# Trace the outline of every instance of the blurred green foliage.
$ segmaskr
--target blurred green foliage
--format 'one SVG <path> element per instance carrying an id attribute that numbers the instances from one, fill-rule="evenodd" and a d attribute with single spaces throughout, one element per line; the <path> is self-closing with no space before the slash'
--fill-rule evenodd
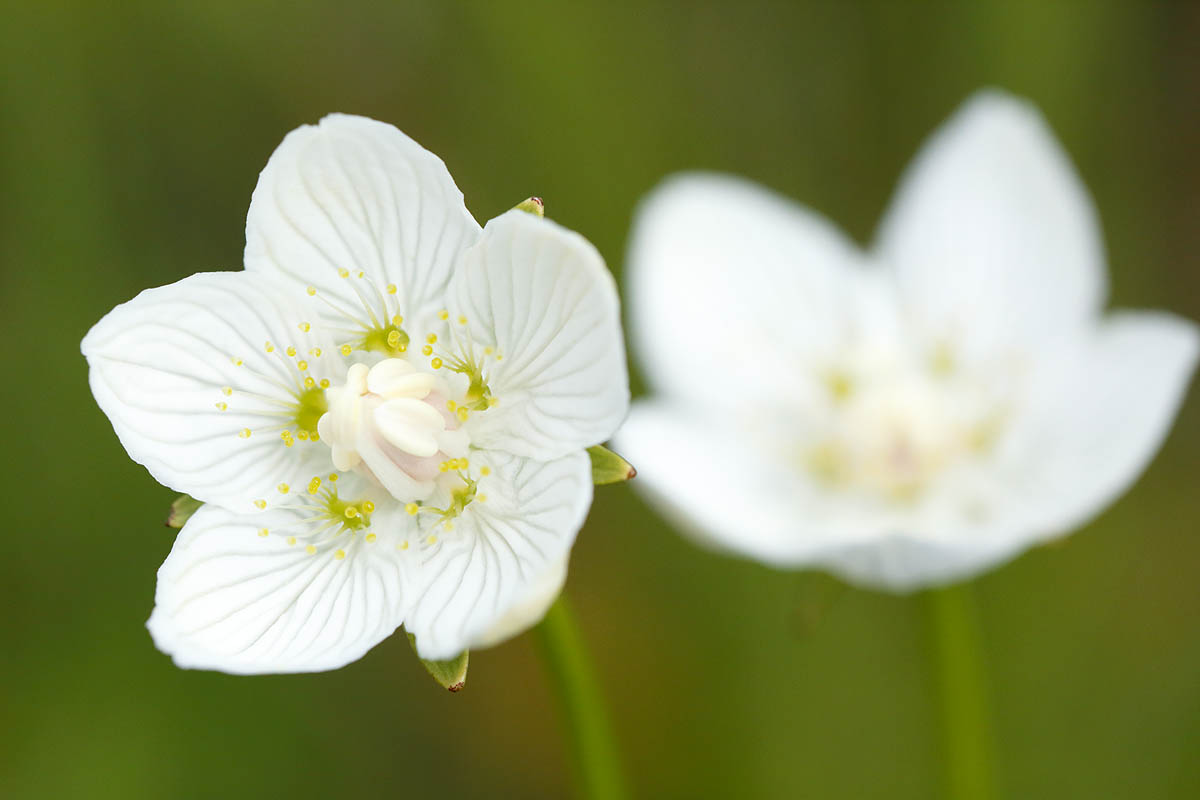
<path id="1" fill-rule="evenodd" d="M 1115 305 L 1163 307 L 1200 319 L 1200 103 L 1200 6 L 1193 4 L 1002 2 L 942 4 L 549 2 L 44 2 L 0 8 L 0 338 L 5 356 L 3 497 L 8 545 L 0 569 L 0 792 L 5 798 L 412 797 L 562 797 L 568 773 L 550 696 L 528 637 L 473 655 L 468 689 L 452 696 L 431 682 L 401 636 L 334 674 L 253 678 L 180 671 L 154 649 L 145 630 L 157 569 L 175 534 L 162 524 L 173 496 L 127 458 L 89 395 L 78 340 L 111 307 L 149 286 L 240 263 L 245 212 L 258 171 L 286 131 L 336 109 L 392 121 L 445 159 L 480 221 L 537 193 L 551 216 L 591 237 L 619 276 L 627 227 L 638 198 L 668 171 L 697 167 L 739 172 L 819 208 L 866 242 L 900 171 L 923 137 L 978 85 L 1000 85 L 1038 102 L 1092 189 L 1106 230 Z M 607 689 L 632 781 L 643 797 L 930 798 L 941 773 L 923 618 L 915 599 L 842 589 L 825 576 L 783 573 L 702 551 L 679 538 L 625 486 L 603 487 L 574 554 L 569 588 Z M 1193 391 L 1165 449 L 1135 489 L 1077 537 L 1030 554 L 980 580 L 1003 786 L 1010 798 L 1191 798 L 1200 796 L 1200 504 L 1196 492 L 1200 399 Z"/>

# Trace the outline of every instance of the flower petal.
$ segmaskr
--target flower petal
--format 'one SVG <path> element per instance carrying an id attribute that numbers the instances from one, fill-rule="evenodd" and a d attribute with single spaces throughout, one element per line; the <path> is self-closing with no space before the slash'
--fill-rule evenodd
<path id="1" fill-rule="evenodd" d="M 877 251 L 882 260 L 895 269 L 896 285 L 918 333 L 928 340 L 961 344 L 966 358 L 992 356 L 1011 345 L 1035 345 L 1049 338 L 1083 334 L 1104 305 L 1106 292 L 1103 247 L 1095 210 L 1080 179 L 1037 110 L 1025 102 L 994 90 L 976 95 L 931 137 L 908 171 L 880 228 Z"/>
<path id="2" fill-rule="evenodd" d="M 720 408 L 740 407 L 762 396 L 765 386 L 773 392 L 788 391 L 789 375 L 820 370 L 855 331 L 851 306 L 862 260 L 857 248 L 824 218 L 759 186 L 737 178 L 703 174 L 685 174 L 668 179 L 641 203 L 631 237 L 627 265 L 632 329 L 648 383 L 665 395 Z"/>
<path id="3" fill-rule="evenodd" d="M 279 275 L 302 286 L 310 286 L 353 319 L 367 324 L 368 309 L 385 322 L 398 312 L 418 326 L 442 307 L 442 299 L 458 253 L 478 238 L 480 228 L 464 206 L 463 197 L 441 160 L 391 125 L 362 117 L 337 114 L 324 117 L 317 126 L 304 126 L 291 132 L 273 153 L 253 193 L 247 220 L 246 269 Z"/>
<path id="4" fill-rule="evenodd" d="M 188 521 L 159 572 L 155 609 L 147 625 L 159 649 L 171 655 L 178 666 L 243 674 L 305 672 L 337 668 L 357 659 L 401 625 L 406 598 L 395 524 L 404 524 L 403 513 L 394 514 L 373 538 L 362 533 L 308 534 L 297 512 L 278 511 L 246 516 L 205 505 Z"/>
<path id="5" fill-rule="evenodd" d="M 299 484 L 330 468 L 329 448 L 306 440 L 287 447 L 279 432 L 282 425 L 296 422 L 284 416 L 293 408 L 305 378 L 341 380 L 345 367 L 334 354 L 334 345 L 318 326 L 302 326 L 312 315 L 302 291 L 294 303 L 285 288 L 265 276 L 226 272 L 198 274 L 167 286 L 146 290 L 129 302 L 119 306 L 93 327 L 81 344 L 89 363 L 91 388 L 130 456 L 162 483 L 205 502 L 250 512 L 254 500 L 273 496 L 279 483 Z"/>
<path id="6" fill-rule="evenodd" d="M 430 529 L 436 541 L 423 540 L 418 575 L 420 586 L 407 617 L 406 630 L 415 635 L 418 652 L 423 659 L 447 659 L 470 647 L 493 641 L 492 629 L 518 606 L 531 602 L 535 595 L 543 595 L 547 575 L 565 561 L 577 532 L 584 522 L 592 497 L 589 458 L 582 451 L 545 463 L 494 452 L 472 458 L 472 464 L 487 463 L 493 474 L 479 480 L 478 492 L 487 495 L 487 501 L 474 500 L 455 521 L 452 530 Z M 531 625 L 537 616 L 526 614 L 523 622 Z"/>
<path id="7" fill-rule="evenodd" d="M 1002 454 L 996 470 L 1004 482 L 1000 502 L 1019 500 L 1019 537 L 1025 543 L 1059 537 L 1081 526 L 1121 495 L 1140 475 L 1163 443 L 1186 392 L 1200 352 L 1200 331 L 1195 324 L 1162 312 L 1121 312 L 1108 316 L 1087 349 L 1047 360 L 1034 380 L 1036 394 L 1031 400 L 1034 410 L 1023 420 Z"/>
<path id="8" fill-rule="evenodd" d="M 450 286 L 451 336 L 484 360 L 486 382 L 499 405 L 472 416 L 468 427 L 474 445 L 546 460 L 607 440 L 628 409 L 628 383 L 615 284 L 598 252 L 584 238 L 550 221 L 514 209 L 489 222 L 479 243 L 467 252 Z M 498 357 L 481 356 L 484 347 L 493 348 Z M 466 318 L 464 335 L 457 320 Z"/>

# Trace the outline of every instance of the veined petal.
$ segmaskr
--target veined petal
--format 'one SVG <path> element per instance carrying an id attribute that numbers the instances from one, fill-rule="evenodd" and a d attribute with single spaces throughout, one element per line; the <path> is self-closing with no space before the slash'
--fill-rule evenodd
<path id="1" fill-rule="evenodd" d="M 480 228 L 464 206 L 463 197 L 441 160 L 391 125 L 362 117 L 336 114 L 292 131 L 273 153 L 256 186 L 247 217 L 246 270 L 272 273 L 303 286 L 311 286 L 345 315 L 361 323 L 371 323 L 371 313 L 384 324 L 397 312 L 418 326 L 442 306 L 442 299 L 458 253 L 477 239 Z M 341 315 L 329 309 L 330 320 Z"/>
<path id="2" fill-rule="evenodd" d="M 967 357 L 989 358 L 1012 346 L 1035 345 L 1051 338 L 1082 335 L 1104 305 L 1106 293 L 1103 247 L 1095 210 L 1079 177 L 1037 110 L 1027 103 L 1000 92 L 988 91 L 975 96 L 931 137 L 909 169 L 880 228 L 876 252 L 895 272 L 896 285 L 916 332 L 926 340 L 960 346 Z"/>
<path id="3" fill-rule="evenodd" d="M 482 364 L 483 376 L 497 405 L 473 416 L 468 424 L 474 446 L 543 459 L 554 458 L 606 440 L 616 428 L 628 409 L 628 383 L 615 284 L 598 252 L 584 238 L 550 221 L 514 209 L 489 222 L 479 243 L 467 252 L 449 287 L 451 338 L 467 358 Z"/>
<path id="4" fill-rule="evenodd" d="M 396 527 L 407 525 L 402 512 L 375 511 L 380 529 L 333 532 L 303 521 L 304 514 L 296 511 L 275 511 L 254 515 L 241 515 L 206 505 L 188 521 L 159 572 L 155 609 L 147 625 L 159 649 L 171 655 L 178 666 L 242 674 L 304 672 L 337 668 L 361 657 L 402 623 L 406 598 L 399 544 L 405 539 Z"/>
<path id="5" fill-rule="evenodd" d="M 279 483 L 300 484 L 330 468 L 329 448 L 318 442 L 282 438 L 282 431 L 296 429 L 299 421 L 316 430 L 316 416 L 301 415 L 306 377 L 315 382 L 308 403 L 318 402 L 320 379 L 340 381 L 345 369 L 321 327 L 308 323 L 313 309 L 304 307 L 304 292 L 292 299 L 287 289 L 265 276 L 225 272 L 197 274 L 171 285 L 147 290 L 116 308 L 93 327 L 81 344 L 90 366 L 89 380 L 95 397 L 131 457 L 148 468 L 155 479 L 177 491 L 239 511 L 254 510 L 253 500 L 274 497 Z"/>
<path id="6" fill-rule="evenodd" d="M 491 625 L 489 629 L 470 646 L 473 648 L 485 648 L 494 646 L 516 636 L 532 627 L 542 620 L 546 613 L 562 591 L 568 572 L 568 558 L 564 557 L 560 562 L 551 565 L 537 578 L 524 588 L 523 597 L 517 600 L 504 616 Z"/>
<path id="7" fill-rule="evenodd" d="M 541 462 L 494 452 L 472 457 L 473 464 L 485 459 L 492 475 L 479 479 L 478 492 L 488 498 L 482 502 L 478 495 L 446 531 L 440 523 L 432 526 L 423 542 L 415 575 L 420 586 L 406 619 L 406 629 L 415 636 L 418 653 L 425 659 L 447 659 L 470 647 L 490 641 L 488 634 L 518 606 L 529 602 L 534 595 L 544 595 L 546 576 L 563 563 L 586 516 L 592 497 L 589 458 L 581 451 L 550 462 Z M 526 625 L 536 621 L 536 615 L 524 615 Z"/>
<path id="8" fill-rule="evenodd" d="M 790 392 L 789 377 L 826 369 L 828 359 L 856 333 L 852 310 L 855 280 L 862 275 L 859 250 L 828 221 L 796 204 L 747 181 L 719 175 L 687 174 L 669 179 L 646 198 L 639 207 L 630 242 L 627 263 L 632 330 L 649 384 L 666 395 L 717 408 L 741 407 L 769 392 Z"/>

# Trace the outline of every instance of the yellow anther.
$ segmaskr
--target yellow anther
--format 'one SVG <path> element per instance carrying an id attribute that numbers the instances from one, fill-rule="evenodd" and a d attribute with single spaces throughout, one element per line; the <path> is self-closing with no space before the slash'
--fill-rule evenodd
<path id="1" fill-rule="evenodd" d="M 483 476 L 491 475 L 491 471 L 490 467 L 485 465 L 480 468 L 480 474 Z"/>
<path id="2" fill-rule="evenodd" d="M 344 550 L 338 549 L 335 554 L 335 558 L 338 560 L 343 560 L 346 554 Z"/>
<path id="3" fill-rule="evenodd" d="M 390 294 L 396 294 L 399 288 L 394 284 L 387 284 L 386 291 Z"/>
<path id="4" fill-rule="evenodd" d="M 269 340 L 265 342 L 264 348 L 265 346 L 265 351 L 269 353 L 274 352 L 275 347 Z"/>
<path id="5" fill-rule="evenodd" d="M 233 390 L 230 386 L 226 386 L 221 389 L 222 393 L 226 396 L 231 396 Z"/>
<path id="6" fill-rule="evenodd" d="M 306 289 L 307 294 L 314 297 L 317 292 L 316 288 L 312 286 L 308 286 Z"/>
<path id="7" fill-rule="evenodd" d="M 266 527 L 258 529 L 258 537 L 266 537 L 269 535 L 269 531 Z"/>
<path id="8" fill-rule="evenodd" d="M 392 321 L 393 324 L 398 327 L 403 324 L 404 319 L 402 315 L 397 314 L 393 316 Z"/>
<path id="9" fill-rule="evenodd" d="M 438 340 L 438 336 L 434 333 L 429 333 L 426 338 L 427 343 L 432 344 L 436 343 Z"/>
<path id="10" fill-rule="evenodd" d="M 339 477 L 337 473 L 333 473 L 329 474 L 328 479 L 331 482 L 335 482 L 339 479 L 337 478 Z"/>
<path id="11" fill-rule="evenodd" d="M 439 319 L 443 320 L 447 320 L 449 316 L 448 310 L 441 310 L 438 315 Z"/>
<path id="12" fill-rule="evenodd" d="M 357 518 L 359 514 L 358 509 L 353 506 L 347 506 L 343 512 L 344 516 L 348 519 L 353 519 Z"/>
<path id="13" fill-rule="evenodd" d="M 410 515 L 415 515 L 419 512 L 419 507 L 416 503 L 408 502 L 405 507 L 406 512 Z"/>
<path id="14" fill-rule="evenodd" d="M 365 275 L 364 271 L 358 271 L 357 274 L 357 278 L 362 279 Z"/>
<path id="15" fill-rule="evenodd" d="M 438 539 L 436 535 L 432 535 L 427 538 L 427 544 L 433 545 L 437 543 Z"/>
<path id="16" fill-rule="evenodd" d="M 254 500 L 254 505 L 261 510 L 266 508 L 267 504 L 266 500 L 262 499 Z"/>
<path id="17" fill-rule="evenodd" d="M 488 498 L 486 494 L 476 494 L 475 500 L 479 502 L 486 502 Z"/>
<path id="18" fill-rule="evenodd" d="M 496 360 L 499 361 L 503 359 L 503 355 L 498 353 L 494 356 Z"/>
<path id="19" fill-rule="evenodd" d="M 303 441 L 307 441 L 310 435 L 309 431 L 304 429 L 300 429 L 296 431 L 295 437 Z"/>
<path id="20" fill-rule="evenodd" d="M 309 352 L 310 355 L 314 357 L 321 357 L 323 350 L 319 347 L 313 347 Z"/>
<path id="21" fill-rule="evenodd" d="M 248 428 L 243 428 L 238 434 L 239 437 L 245 439 L 249 438 L 251 435 L 251 430 Z"/>
<path id="22" fill-rule="evenodd" d="M 295 346 L 288 346 L 285 351 L 289 357 L 295 357 L 297 353 Z"/>
<path id="23" fill-rule="evenodd" d="M 488 397 L 487 403 L 488 407 L 493 407 L 500 402 L 499 398 L 494 396 Z"/>
<path id="24" fill-rule="evenodd" d="M 227 410 L 227 404 L 224 402 L 218 402 L 214 405 L 220 410 L 223 411 Z"/>
<path id="25" fill-rule="evenodd" d="M 299 331 L 306 332 L 310 331 L 311 327 L 310 323 L 306 322 L 302 322 L 298 324 Z"/>
<path id="26" fill-rule="evenodd" d="M 495 349 L 490 346 L 485 346 L 487 347 L 484 347 L 483 351 L 485 355 L 492 355 Z"/>
<path id="27" fill-rule="evenodd" d="M 232 363 L 236 366 L 240 366 L 244 363 L 242 360 L 236 357 L 231 356 L 230 359 Z"/>
<path id="28" fill-rule="evenodd" d="M 321 485 L 321 481 L 320 477 L 314 476 L 308 485 L 307 490 L 310 495 L 316 495 Z"/>
<path id="29" fill-rule="evenodd" d="M 464 457 L 458 459 L 459 469 L 464 469 L 464 470 L 469 468 L 469 460 Z"/>
<path id="30" fill-rule="evenodd" d="M 433 348 L 428 345 L 422 346 L 422 353 L 426 356 L 430 356 L 433 352 Z"/>
<path id="31" fill-rule="evenodd" d="M 409 541 L 405 541 L 398 545 L 397 546 L 396 550 L 407 550 L 409 546 Z"/>
<path id="32" fill-rule="evenodd" d="M 319 386 L 323 389 L 327 389 L 330 385 L 330 381 L 327 379 L 320 379 Z"/>
<path id="33" fill-rule="evenodd" d="M 316 383 L 315 379 L 309 376 L 304 379 L 304 384 L 305 388 L 310 389 L 315 387 Z"/>
<path id="34" fill-rule="evenodd" d="M 290 546 L 294 546 L 297 542 L 297 541 L 296 537 L 292 536 L 287 538 L 287 544 Z"/>
<path id="35" fill-rule="evenodd" d="M 343 356 L 348 356 L 352 353 L 352 348 L 350 344 L 343 344 L 340 349 Z"/>
<path id="36" fill-rule="evenodd" d="M 375 511 L 375 505 L 370 500 L 362 502 L 362 508 L 365 513 L 371 513 Z"/>
<path id="37" fill-rule="evenodd" d="M 348 270 L 344 268 L 340 268 L 337 270 L 339 277 L 343 278 L 347 278 L 350 274 Z"/>
<path id="38" fill-rule="evenodd" d="M 364 537 L 366 542 L 371 543 L 377 540 L 377 535 L 373 533 L 369 533 Z"/>
<path id="39" fill-rule="evenodd" d="M 435 357 L 430 362 L 431 366 L 435 369 L 440 369 L 443 365 L 443 360 L 439 357 Z"/>
<path id="40" fill-rule="evenodd" d="M 448 520 L 443 523 L 444 530 L 449 531 L 453 530 L 453 521 Z M 432 544 L 436 541 L 435 537 L 430 537 Z"/>
<path id="41" fill-rule="evenodd" d="M 439 464 L 439 472 L 447 472 L 451 467 L 451 461 L 444 461 Z"/>
<path id="42" fill-rule="evenodd" d="M 456 402 L 452 400 L 448 400 L 446 405 L 448 410 L 453 412 L 457 406 Z"/>
<path id="43" fill-rule="evenodd" d="M 309 436 L 310 440 L 314 442 L 320 441 L 319 433 L 316 431 L 309 431 Z"/>
<path id="44" fill-rule="evenodd" d="M 306 551 L 309 555 L 313 555 L 317 552 L 317 548 L 312 544 L 306 546 Z"/>
<path id="45" fill-rule="evenodd" d="M 304 360 L 300 360 L 297 364 L 297 368 L 301 371 L 306 371 L 308 368 L 308 362 Z"/>
<path id="46" fill-rule="evenodd" d="M 464 325 L 467 323 L 467 319 L 464 315 L 460 315 L 457 320 L 460 325 Z"/>
<path id="47" fill-rule="evenodd" d="M 469 410 L 465 407 L 460 407 L 457 411 L 457 416 L 460 421 L 463 422 L 467 421 L 469 416 Z"/>
<path id="48" fill-rule="evenodd" d="M 289 485 L 286 483 L 282 483 L 278 485 L 277 489 L 281 494 L 285 494 L 289 493 L 290 489 Z"/>

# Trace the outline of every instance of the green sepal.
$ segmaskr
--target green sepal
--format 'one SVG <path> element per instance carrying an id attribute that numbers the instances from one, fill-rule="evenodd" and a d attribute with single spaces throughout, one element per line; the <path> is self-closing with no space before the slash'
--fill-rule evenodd
<path id="1" fill-rule="evenodd" d="M 464 688 L 467 674 L 469 658 L 469 651 L 464 651 L 457 656 L 448 660 L 428 660 L 418 657 L 430 676 L 441 686 L 451 692 L 458 692 Z M 407 638 L 415 653 L 417 653 L 414 634 L 407 633 Z"/>
<path id="2" fill-rule="evenodd" d="M 204 503 L 184 494 L 176 498 L 171 504 L 165 525 L 175 529 L 181 529 L 188 520 Z"/>
<path id="3" fill-rule="evenodd" d="M 636 476 L 636 469 L 620 456 L 603 446 L 599 445 L 586 448 L 591 461 L 593 482 L 597 485 L 604 485 L 623 482 Z"/>
<path id="4" fill-rule="evenodd" d="M 527 199 L 516 205 L 514 209 L 531 213 L 539 217 L 544 217 L 545 212 L 544 208 L 544 204 L 541 198 L 534 196 Z"/>

